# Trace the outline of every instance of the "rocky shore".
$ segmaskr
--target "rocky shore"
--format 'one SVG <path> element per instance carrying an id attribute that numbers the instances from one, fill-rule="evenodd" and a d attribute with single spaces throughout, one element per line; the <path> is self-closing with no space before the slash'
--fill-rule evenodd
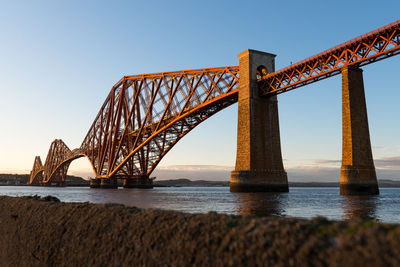
<path id="1" fill-rule="evenodd" d="M 0 196 L 0 266 L 193 266 L 369 266 L 400 266 L 400 225 L 382 224 L 370 221 L 348 222 L 333 222 L 320 217 L 311 220 L 277 217 L 254 217 L 222 215 L 211 212 L 206 214 L 187 214 L 173 211 L 145 210 L 113 204 L 63 203 L 52 197 L 25 197 L 17 198 Z"/>

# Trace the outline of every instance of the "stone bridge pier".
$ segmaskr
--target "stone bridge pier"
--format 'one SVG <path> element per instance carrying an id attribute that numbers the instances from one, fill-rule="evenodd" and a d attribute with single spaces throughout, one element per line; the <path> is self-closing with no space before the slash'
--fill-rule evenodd
<path id="1" fill-rule="evenodd" d="M 231 172 L 230 192 L 288 192 L 287 174 L 284 169 L 281 152 L 277 96 L 267 97 L 260 97 L 257 85 L 257 75 L 264 75 L 274 71 L 274 61 L 275 55 L 253 50 L 246 50 L 238 55 L 240 80 L 238 106 L 238 119 L 237 150 L 235 170 Z M 340 181 L 340 194 L 345 195 L 379 194 L 377 179 L 372 155 L 366 106 L 362 70 L 357 66 L 346 66 L 341 69 L 342 75 L 342 128 L 343 132 L 342 141 L 342 161 Z"/>
<path id="2" fill-rule="evenodd" d="M 259 96 L 259 92 L 257 84 L 257 71 L 264 74 L 274 72 L 275 64 L 275 55 L 263 52 L 252 50 L 246 50 L 238 55 L 239 59 L 239 68 L 240 82 L 239 89 L 238 112 L 237 152 L 235 169 L 231 174 L 230 188 L 231 192 L 266 192 L 270 191 L 281 192 L 287 192 L 288 188 L 287 175 L 284 169 L 281 152 L 279 126 L 278 109 L 277 96 L 262 98 Z"/>
<path id="3" fill-rule="evenodd" d="M 362 70 L 358 67 L 352 66 L 347 66 L 342 68 L 342 161 L 340 183 L 340 193 L 346 195 L 375 194 L 379 194 L 377 179 L 372 155 L 367 114 Z"/>

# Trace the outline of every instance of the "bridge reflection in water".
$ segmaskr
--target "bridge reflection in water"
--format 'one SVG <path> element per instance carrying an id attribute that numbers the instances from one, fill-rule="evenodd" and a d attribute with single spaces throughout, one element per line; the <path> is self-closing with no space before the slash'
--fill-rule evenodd
<path id="1" fill-rule="evenodd" d="M 288 198 L 287 194 L 275 193 L 266 193 L 260 192 L 258 193 L 243 193 L 237 194 L 237 213 L 244 215 L 269 216 L 280 216 L 284 215 L 285 211 L 285 207 L 288 202 Z"/>
<path id="2" fill-rule="evenodd" d="M 355 220 L 353 221 L 361 220 L 373 220 L 377 218 L 376 209 L 380 199 L 376 196 L 371 195 L 361 196 L 350 196 L 346 195 L 342 197 L 341 202 L 343 213 L 343 220 Z"/>
<path id="3" fill-rule="evenodd" d="M 237 199 L 235 210 L 239 215 L 262 216 L 283 216 L 287 215 L 297 217 L 313 217 L 319 214 L 335 219 L 340 219 L 352 221 L 367 220 L 379 220 L 377 213 L 377 208 L 380 204 L 380 197 L 371 195 L 359 196 L 338 195 L 325 199 L 318 196 L 307 196 L 307 194 L 303 194 L 292 197 L 293 195 L 276 193 L 242 193 L 236 195 Z M 302 205 L 302 207 L 296 208 L 296 205 Z M 320 200 L 315 202 L 313 198 Z M 308 201 L 304 201 L 307 197 Z"/>
<path id="4" fill-rule="evenodd" d="M 146 208 L 170 210 L 192 213 L 206 213 L 212 211 L 225 214 L 260 216 L 286 216 L 308 218 L 312 218 L 316 216 L 323 216 L 333 220 L 351 220 L 368 219 L 391 223 L 400 223 L 400 188 L 383 188 L 381 194 L 377 196 L 341 196 L 336 187 L 328 188 L 292 188 L 291 193 L 229 193 L 229 187 L 179 187 L 157 188 L 153 190 L 134 189 L 130 190 L 114 189 L 91 189 L 87 187 L 65 187 L 61 188 L 51 187 L 7 186 L 0 186 L 0 195 L 19 196 L 27 195 L 54 196 L 65 202 L 117 203 L 140 208 Z"/>

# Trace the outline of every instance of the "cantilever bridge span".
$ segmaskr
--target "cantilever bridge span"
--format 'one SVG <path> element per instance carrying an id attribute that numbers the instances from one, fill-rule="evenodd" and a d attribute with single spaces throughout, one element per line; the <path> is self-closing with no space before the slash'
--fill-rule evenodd
<path id="1" fill-rule="evenodd" d="M 217 112 L 237 102 L 239 81 L 238 72 L 238 67 L 224 67 L 204 69 L 126 76 L 114 85 L 96 117 L 79 149 L 71 151 L 61 140 L 55 140 L 51 146 L 44 167 L 37 156 L 31 174 L 31 184 L 44 183 L 63 183 L 70 162 L 79 157 L 86 156 L 91 163 L 97 178 L 105 183 L 114 182 L 115 178 L 124 178 L 126 183 L 135 182 L 141 179 L 144 183 L 165 154 L 185 135 L 200 123 Z"/>
<path id="2" fill-rule="evenodd" d="M 267 191 L 281 190 L 280 184 L 288 183 L 281 161 L 279 133 L 277 115 L 269 115 L 277 112 L 276 95 L 334 75 L 343 74 L 343 88 L 350 88 L 348 98 L 364 99 L 362 81 L 362 75 L 356 74 L 360 67 L 396 55 L 400 53 L 400 20 L 392 23 L 275 72 L 274 69 L 274 55 L 250 50 L 239 55 L 239 66 L 225 67 L 125 76 L 113 86 L 82 143 L 78 149 L 71 150 L 60 140 L 53 141 L 44 165 L 38 155 L 35 159 L 31 175 L 30 184 L 60 184 L 64 182 L 69 165 L 75 158 L 88 157 L 96 177 L 93 183 L 114 187 L 117 179 L 124 179 L 125 187 L 146 186 L 151 187 L 150 175 L 163 157 L 179 140 L 200 123 L 221 110 L 239 101 L 238 155 L 235 170 L 232 174 L 231 183 L 246 184 L 244 190 L 257 191 L 266 184 L 260 178 L 270 180 Z M 347 128 L 354 132 L 352 127 L 365 128 L 364 124 L 360 126 L 352 126 L 351 121 L 355 114 L 349 100 L 347 104 L 343 102 L 344 147 L 350 143 L 345 138 Z M 344 168 L 347 176 L 354 172 L 363 173 L 366 167 L 351 169 L 347 163 L 342 165 L 342 176 Z M 260 147 L 274 152 L 258 152 L 251 140 L 265 144 Z M 262 127 L 266 138 L 256 137 Z M 352 96 L 353 92 L 360 91 L 357 96 Z M 347 157 L 344 148 L 343 159 Z M 344 110 L 350 110 L 347 116 Z M 351 123 L 345 125 L 345 119 Z M 277 125 L 275 130 L 271 124 Z M 251 99 L 260 99 L 255 102 Z"/>

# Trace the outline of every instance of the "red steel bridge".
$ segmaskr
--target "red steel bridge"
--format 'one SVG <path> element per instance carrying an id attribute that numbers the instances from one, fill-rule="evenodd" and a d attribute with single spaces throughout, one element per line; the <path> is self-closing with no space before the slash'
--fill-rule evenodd
<path id="1" fill-rule="evenodd" d="M 125 76 L 115 84 L 112 88 L 79 148 L 70 150 L 62 140 L 57 139 L 52 142 L 44 166 L 39 156 L 36 156 L 30 178 L 30 185 L 63 185 L 70 164 L 74 159 L 85 157 L 90 161 L 95 175 L 94 184 L 115 185 L 117 179 L 123 179 L 126 187 L 138 185 L 151 186 L 150 175 L 167 152 L 183 137 L 204 120 L 238 101 L 240 79 L 238 66 L 223 67 Z M 269 73 L 259 70 L 257 84 L 260 96 L 267 98 L 339 74 L 344 66 L 364 66 L 400 53 L 400 20 L 394 22 L 279 70 Z"/>

